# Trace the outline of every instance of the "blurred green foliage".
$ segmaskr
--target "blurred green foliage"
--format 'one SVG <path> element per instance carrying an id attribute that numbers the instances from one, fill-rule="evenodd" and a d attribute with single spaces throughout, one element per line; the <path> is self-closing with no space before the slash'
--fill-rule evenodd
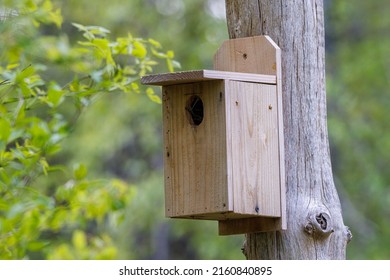
<path id="1" fill-rule="evenodd" d="M 160 50 L 159 42 L 173 51 L 183 70 L 212 68 L 212 56 L 227 35 L 223 0 L 112 0 L 108 3 L 102 0 L 81 0 L 53 1 L 54 7 L 42 0 L 32 17 L 23 17 L 0 23 L 3 40 L 0 44 L 2 81 L 12 81 L 19 86 L 19 95 L 11 96 L 7 84 L 0 84 L 2 102 L 0 128 L 1 169 L 0 226 L 0 257 L 17 258 L 85 259 L 92 258 L 151 259 L 244 259 L 240 250 L 244 236 L 218 237 L 216 223 L 205 221 L 169 220 L 164 217 L 164 201 L 162 167 L 161 108 L 156 102 L 160 95 L 140 86 L 136 79 L 129 82 L 107 79 L 117 85 L 114 89 L 102 82 L 114 74 L 138 76 L 146 71 L 165 72 L 178 65 L 172 61 L 172 52 Z M 390 259 L 390 228 L 387 224 L 390 200 L 390 178 L 388 174 L 390 137 L 387 112 L 389 83 L 390 19 L 387 15 L 390 5 L 385 0 L 353 2 L 345 0 L 326 0 L 326 24 L 328 116 L 332 158 L 335 180 L 343 204 L 345 224 L 350 226 L 354 237 L 347 249 L 348 259 Z M 112 45 L 129 44 L 134 52 L 130 59 L 118 55 L 120 70 L 112 72 Z M 92 92 L 81 98 L 72 96 L 72 87 L 90 85 L 91 79 L 106 90 Z M 35 88 L 45 89 L 34 98 L 24 98 L 23 107 L 17 100 Z M 17 163 L 10 166 L 17 176 L 6 176 L 4 163 L 11 160 Z M 17 141 L 24 132 L 30 134 L 28 143 Z M 75 72 L 94 73 L 88 78 L 74 76 Z M 90 43 L 88 32 L 93 31 L 99 40 Z M 15 133 L 15 123 L 27 118 Z M 96 59 L 106 66 L 91 72 L 97 66 Z M 6 5 L 32 1 L 3 1 Z M 143 40 L 138 37 L 157 40 Z"/>
<path id="2" fill-rule="evenodd" d="M 326 33 L 327 39 L 328 116 L 332 158 L 336 182 L 343 203 L 345 223 L 350 226 L 354 237 L 347 250 L 348 257 L 356 259 L 390 259 L 390 227 L 388 223 L 390 199 L 390 174 L 388 170 L 390 163 L 390 117 L 388 110 L 390 103 L 389 93 L 390 83 L 390 20 L 388 16 L 390 5 L 389 1 L 363 1 L 355 2 L 344 0 L 340 1 L 328 1 Z"/>
<path id="3" fill-rule="evenodd" d="M 0 67 L 0 176 L 0 259 L 40 258 L 111 259 L 119 258 L 118 245 L 113 242 L 108 228 L 119 226 L 124 219 L 125 209 L 134 195 L 135 188 L 118 178 L 88 178 L 88 166 L 77 162 L 71 169 L 59 155 L 65 140 L 75 128 L 79 116 L 100 97 L 120 92 L 124 94 L 140 94 L 139 77 L 151 72 L 158 61 L 164 61 L 169 71 L 174 71 L 173 51 L 162 52 L 161 44 L 152 39 L 147 40 L 136 38 L 131 35 L 110 40 L 107 28 L 72 23 L 76 30 L 83 35 L 75 44 L 70 44 L 66 34 L 45 34 L 44 27 L 48 26 L 59 31 L 63 20 L 60 10 L 47 0 L 22 0 L 18 1 L 7 1 L 1 9 L 3 19 L 0 23 L 1 34 L 8 40 L 2 40 L 0 47 L 1 58 Z M 149 100 L 160 103 L 160 98 L 151 87 L 144 90 Z M 60 73 L 62 80 L 55 75 Z"/>

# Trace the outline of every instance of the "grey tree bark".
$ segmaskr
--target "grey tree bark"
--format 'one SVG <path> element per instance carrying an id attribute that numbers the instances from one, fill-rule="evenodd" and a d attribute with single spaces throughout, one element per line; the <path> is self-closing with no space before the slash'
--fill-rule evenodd
<path id="1" fill-rule="evenodd" d="M 325 75 L 324 8 L 322 0 L 226 0 L 226 7 L 229 38 L 235 38 L 262 35 L 268 35 L 278 44 L 282 51 L 282 71 L 284 120 L 287 211 L 288 227 L 287 231 L 247 234 L 243 252 L 248 259 L 346 259 L 346 246 L 352 237 L 348 227 L 344 226 L 340 203 L 333 179 L 330 156 L 327 126 Z"/>
<path id="2" fill-rule="evenodd" d="M 0 23 L 6 21 L 6 20 L 15 16 L 18 14 L 15 10 L 10 10 L 12 9 L 3 8 L 1 5 L 0 8 Z"/>

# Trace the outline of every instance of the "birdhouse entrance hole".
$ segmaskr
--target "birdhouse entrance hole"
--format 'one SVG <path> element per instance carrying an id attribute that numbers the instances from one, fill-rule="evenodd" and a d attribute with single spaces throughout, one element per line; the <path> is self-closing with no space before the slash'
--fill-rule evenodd
<path id="1" fill-rule="evenodd" d="M 187 103 L 185 109 L 186 110 L 188 119 L 191 125 L 196 126 L 200 125 L 201 124 L 203 120 L 204 112 L 203 102 L 201 98 L 197 95 L 193 95 L 188 98 Z"/>

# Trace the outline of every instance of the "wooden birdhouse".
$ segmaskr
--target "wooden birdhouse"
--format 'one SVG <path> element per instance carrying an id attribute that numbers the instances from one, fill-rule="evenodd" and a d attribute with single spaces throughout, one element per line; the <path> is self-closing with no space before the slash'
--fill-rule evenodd
<path id="1" fill-rule="evenodd" d="M 280 53 L 278 46 L 267 35 L 246 38 L 229 40 L 223 43 L 214 58 L 214 70 L 201 70 L 153 75 L 142 77 L 142 84 L 162 86 L 165 189 L 165 209 L 167 217 L 212 220 L 219 220 L 219 233 L 222 235 L 286 229 L 284 153 Z"/>

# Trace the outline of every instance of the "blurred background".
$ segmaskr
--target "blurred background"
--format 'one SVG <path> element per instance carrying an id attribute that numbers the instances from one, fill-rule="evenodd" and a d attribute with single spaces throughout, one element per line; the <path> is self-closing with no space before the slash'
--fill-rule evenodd
<path id="1" fill-rule="evenodd" d="M 390 102 L 390 2 L 386 0 L 360 1 L 336 0 L 325 0 L 328 117 L 329 133 L 335 182 L 342 202 L 344 221 L 352 230 L 353 238 L 347 249 L 347 258 L 352 259 L 390 259 L 390 227 L 387 223 L 390 217 L 390 116 L 389 112 Z M 217 233 L 217 222 L 207 221 L 172 220 L 164 218 L 164 204 L 162 162 L 161 107 L 142 95 L 124 95 L 108 95 L 98 100 L 80 119 L 71 137 L 65 140 L 65 149 L 57 159 L 68 166 L 81 161 L 87 166 L 91 177 L 119 178 L 134 185 L 136 189 L 135 197 L 128 205 L 124 221 L 118 228 L 107 228 L 118 249 L 118 258 L 125 259 L 245 259 L 240 250 L 244 236 L 219 237 Z M 80 35 L 70 23 L 103 26 L 111 30 L 111 37 L 124 36 L 129 32 L 135 37 L 152 38 L 160 42 L 165 49 L 174 51 L 176 60 L 180 62 L 183 70 L 211 68 L 213 55 L 222 42 L 228 38 L 225 17 L 224 0 L 109 0 L 66 0 L 68 1 L 53 1 L 61 7 L 64 18 L 62 30 L 75 42 Z"/>

